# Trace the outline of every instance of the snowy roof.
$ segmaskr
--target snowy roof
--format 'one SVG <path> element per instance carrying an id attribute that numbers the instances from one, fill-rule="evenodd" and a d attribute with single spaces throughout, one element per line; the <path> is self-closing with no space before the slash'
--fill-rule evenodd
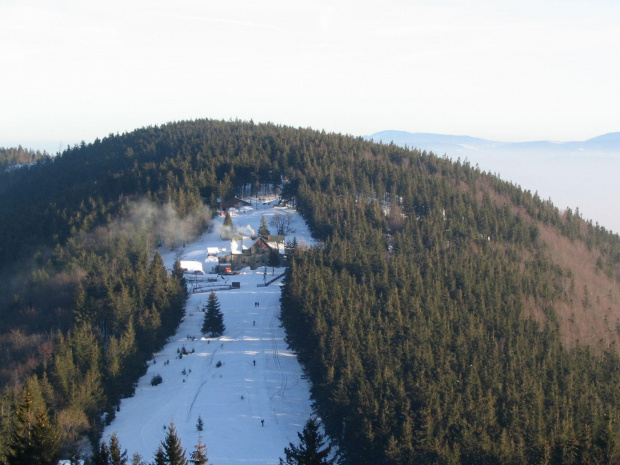
<path id="1" fill-rule="evenodd" d="M 217 255 L 219 252 L 219 247 L 207 247 L 207 253 L 210 255 Z"/>
<path id="2" fill-rule="evenodd" d="M 285 250 L 285 248 L 284 243 L 280 242 L 267 242 L 267 243 L 272 250 L 278 250 L 278 252 L 283 254 Z"/>
<path id="3" fill-rule="evenodd" d="M 202 265 L 202 263 L 198 261 L 180 261 L 180 265 L 182 269 L 186 270 L 188 272 L 193 272 L 197 271 L 204 272 Z"/>
<path id="4" fill-rule="evenodd" d="M 235 239 L 231 240 L 231 252 L 234 256 L 236 254 L 242 254 L 244 250 L 248 250 L 248 247 L 243 244 L 243 240 L 242 238 L 240 239 Z"/>

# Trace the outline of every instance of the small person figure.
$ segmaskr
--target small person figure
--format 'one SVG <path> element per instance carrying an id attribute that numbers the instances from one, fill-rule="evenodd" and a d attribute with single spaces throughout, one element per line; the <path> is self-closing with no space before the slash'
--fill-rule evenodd
<path id="1" fill-rule="evenodd" d="M 253 362 L 254 366 L 256 366 L 256 362 L 254 359 Z"/>
<path id="2" fill-rule="evenodd" d="M 253 326 L 255 326 L 255 319 L 253 322 Z"/>
<path id="3" fill-rule="evenodd" d="M 261 419 L 261 424 L 263 428 L 264 426 L 264 419 Z"/>

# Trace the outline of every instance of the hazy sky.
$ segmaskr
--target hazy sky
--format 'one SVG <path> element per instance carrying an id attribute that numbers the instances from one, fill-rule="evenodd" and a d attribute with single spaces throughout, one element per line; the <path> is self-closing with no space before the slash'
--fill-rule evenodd
<path id="1" fill-rule="evenodd" d="M 551 140 L 581 140 L 620 129 L 620 3 L 615 0 L 401 1 L 310 1 L 111 0 L 0 0 L 0 147 L 20 145 L 54 151 L 76 143 L 153 124 L 192 118 L 239 119 L 313 128 L 362 136 L 386 129 L 468 135 L 504 141 Z"/>

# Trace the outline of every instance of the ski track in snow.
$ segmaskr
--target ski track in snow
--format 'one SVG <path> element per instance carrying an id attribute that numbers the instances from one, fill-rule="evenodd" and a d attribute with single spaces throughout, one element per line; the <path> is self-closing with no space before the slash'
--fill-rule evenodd
<path id="1" fill-rule="evenodd" d="M 302 378 L 302 371 L 295 354 L 288 348 L 284 340 L 285 333 L 279 322 L 281 279 L 266 287 L 256 286 L 284 272 L 282 268 L 269 269 L 265 278 L 263 268 L 252 271 L 247 268 L 229 280 L 241 282 L 240 290 L 215 291 L 224 315 L 225 333 L 221 338 L 205 338 L 200 333 L 208 293 L 189 295 L 185 316 L 176 333 L 149 363 L 147 373 L 139 380 L 133 397 L 122 400 L 120 410 L 111 424 L 105 428 L 103 437 L 106 441 L 115 431 L 123 449 L 127 449 L 129 458 L 137 452 L 150 463 L 159 444 L 166 437 L 166 427 L 173 419 L 188 459 L 200 436 L 206 445 L 209 464 L 219 465 L 240 464 L 277 464 L 289 442 L 298 443 L 297 436 L 312 413 L 308 382 Z M 214 232 L 206 234 L 184 248 L 182 259 L 204 261 L 207 255 L 207 246 L 230 247 L 230 242 L 220 240 L 218 232 L 222 217 L 214 219 Z M 257 208 L 232 216 L 235 226 L 251 225 L 257 231 L 263 214 L 267 219 L 280 210 L 260 204 Z M 298 241 L 313 243 L 303 220 L 296 215 L 295 232 L 287 236 L 287 240 L 297 237 Z M 166 249 L 160 249 L 167 269 L 172 269 L 176 254 Z M 155 374 L 160 374 L 164 381 L 154 388 L 149 382 Z M 191 353 L 180 360 L 177 351 L 184 346 Z M 205 427 L 200 434 L 196 427 L 200 415 Z"/>

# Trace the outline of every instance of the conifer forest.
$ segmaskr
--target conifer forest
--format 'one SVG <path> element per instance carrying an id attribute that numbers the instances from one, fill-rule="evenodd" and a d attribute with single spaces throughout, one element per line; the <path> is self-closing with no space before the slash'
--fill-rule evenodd
<path id="1" fill-rule="evenodd" d="M 167 272 L 155 248 L 163 243 L 173 248 L 207 228 L 220 199 L 259 195 L 266 185 L 278 189 L 282 199 L 294 204 L 321 245 L 312 248 L 290 247 L 281 302 L 281 321 L 311 383 L 315 409 L 346 464 L 620 464 L 620 236 L 581 218 L 578 211 L 559 210 L 552 202 L 459 160 L 338 134 L 252 122 L 196 120 L 143 128 L 70 147 L 53 157 L 43 156 L 30 166 L 0 173 L 0 464 L 50 463 L 75 453 L 83 437 L 97 445 L 103 426 L 113 418 L 120 399 L 130 394 L 150 357 L 174 331 L 182 317 L 187 296 L 180 268 Z M 187 226 L 180 230 L 165 226 L 171 217 Z"/>

